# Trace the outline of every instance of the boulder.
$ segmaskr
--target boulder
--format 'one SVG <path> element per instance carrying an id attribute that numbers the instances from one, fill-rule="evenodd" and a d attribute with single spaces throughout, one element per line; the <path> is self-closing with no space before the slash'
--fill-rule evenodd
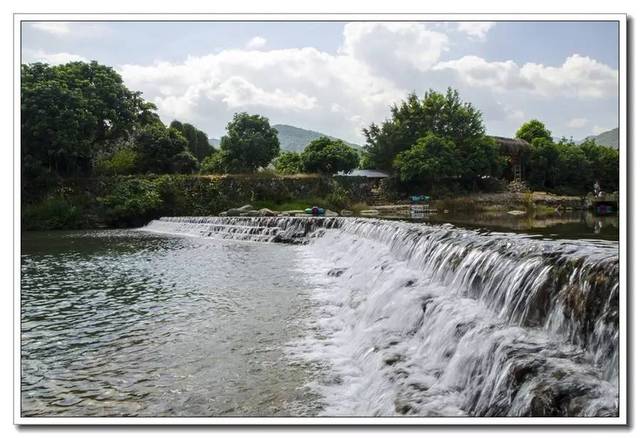
<path id="1" fill-rule="evenodd" d="M 346 209 L 344 209 L 340 211 L 340 215 L 343 216 L 353 216 L 353 211 Z"/>
<path id="2" fill-rule="evenodd" d="M 360 213 L 360 215 L 365 216 L 379 216 L 380 214 L 379 210 L 371 209 L 369 210 L 362 210 Z"/>
<path id="3" fill-rule="evenodd" d="M 261 216 L 261 215 L 260 211 L 256 210 L 248 210 L 243 213 L 244 216 L 254 217 Z"/>
<path id="4" fill-rule="evenodd" d="M 336 212 L 328 209 L 326 209 L 324 215 L 326 217 L 336 217 L 340 215 Z"/>
<path id="5" fill-rule="evenodd" d="M 223 217 L 224 217 L 228 216 L 228 212 L 227 211 L 224 211 L 220 212 L 218 216 Z"/>
<path id="6" fill-rule="evenodd" d="M 232 208 L 227 211 L 227 216 L 240 216 L 244 211 L 237 208 Z"/>
<path id="7" fill-rule="evenodd" d="M 288 210 L 290 211 L 286 211 L 282 212 L 285 213 L 289 216 L 295 216 L 298 214 L 306 214 L 304 210 Z"/>
<path id="8" fill-rule="evenodd" d="M 276 216 L 277 214 L 278 213 L 274 211 L 267 208 L 263 208 L 259 210 L 260 217 L 261 216 Z"/>
<path id="9" fill-rule="evenodd" d="M 515 216 L 525 215 L 526 213 L 525 211 L 517 210 L 511 210 L 506 213 Z"/>
<path id="10" fill-rule="evenodd" d="M 243 211 L 247 211 L 254 210 L 253 206 L 249 204 L 247 204 L 243 206 L 238 208 L 238 210 Z"/>

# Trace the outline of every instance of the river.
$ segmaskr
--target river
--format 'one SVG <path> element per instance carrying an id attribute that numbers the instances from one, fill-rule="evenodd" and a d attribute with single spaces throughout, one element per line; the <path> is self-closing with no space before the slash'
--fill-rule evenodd
<path id="1" fill-rule="evenodd" d="M 241 218 L 167 218 L 136 230 L 23 233 L 21 273 L 22 411 L 24 416 L 283 416 L 350 415 L 486 416 L 618 416 L 618 242 L 599 239 L 572 239 L 534 235 L 369 219 Z"/>

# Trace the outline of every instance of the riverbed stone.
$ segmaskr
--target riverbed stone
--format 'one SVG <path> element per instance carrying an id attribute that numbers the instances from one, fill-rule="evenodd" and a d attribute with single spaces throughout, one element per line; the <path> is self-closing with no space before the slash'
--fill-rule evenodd
<path id="1" fill-rule="evenodd" d="M 519 210 L 511 210 L 506 213 L 515 216 L 525 215 L 526 213 L 525 211 Z"/>
<path id="2" fill-rule="evenodd" d="M 340 215 L 348 217 L 349 216 L 353 216 L 353 211 L 346 209 L 344 209 L 340 211 Z"/>
<path id="3" fill-rule="evenodd" d="M 263 208 L 259 210 L 260 216 L 276 216 L 277 214 L 278 213 L 274 211 L 267 208 Z"/>
<path id="4" fill-rule="evenodd" d="M 328 209 L 326 209 L 324 215 L 326 217 L 336 217 L 340 215 L 336 212 Z"/>
<path id="5" fill-rule="evenodd" d="M 359 213 L 363 216 L 379 216 L 380 214 L 380 212 L 378 210 L 374 209 L 370 209 L 368 210 L 363 210 Z"/>
<path id="6" fill-rule="evenodd" d="M 249 204 L 247 204 L 238 208 L 238 210 L 243 211 L 249 211 L 254 210 L 253 206 Z"/>

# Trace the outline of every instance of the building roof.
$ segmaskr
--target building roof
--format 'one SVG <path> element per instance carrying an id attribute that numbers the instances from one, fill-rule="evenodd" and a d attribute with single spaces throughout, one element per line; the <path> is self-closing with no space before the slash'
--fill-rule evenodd
<path id="1" fill-rule="evenodd" d="M 495 136 L 490 137 L 495 140 L 498 145 L 503 153 L 507 153 L 513 155 L 517 155 L 529 149 L 531 146 L 527 141 L 520 139 Z"/>
<path id="2" fill-rule="evenodd" d="M 376 178 L 385 178 L 389 177 L 389 174 L 383 171 L 370 169 L 355 169 L 350 172 L 346 173 L 342 171 L 334 175 L 335 176 L 359 177 Z"/>

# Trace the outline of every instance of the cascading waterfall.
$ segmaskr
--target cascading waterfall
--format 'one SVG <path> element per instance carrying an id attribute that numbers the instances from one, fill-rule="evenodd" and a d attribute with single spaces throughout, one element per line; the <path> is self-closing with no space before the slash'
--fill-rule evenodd
<path id="1" fill-rule="evenodd" d="M 512 234 L 471 231 L 448 226 L 436 226 L 370 219 L 336 218 L 232 217 L 224 218 L 164 218 L 147 225 L 147 231 L 277 242 L 308 243 L 300 249 L 299 269 L 316 283 L 313 295 L 318 314 L 312 324 L 313 334 L 295 347 L 296 353 L 329 365 L 332 370 L 315 388 L 326 396 L 326 414 L 351 415 L 609 416 L 618 415 L 618 247 L 615 243 L 596 241 L 543 240 Z"/>

